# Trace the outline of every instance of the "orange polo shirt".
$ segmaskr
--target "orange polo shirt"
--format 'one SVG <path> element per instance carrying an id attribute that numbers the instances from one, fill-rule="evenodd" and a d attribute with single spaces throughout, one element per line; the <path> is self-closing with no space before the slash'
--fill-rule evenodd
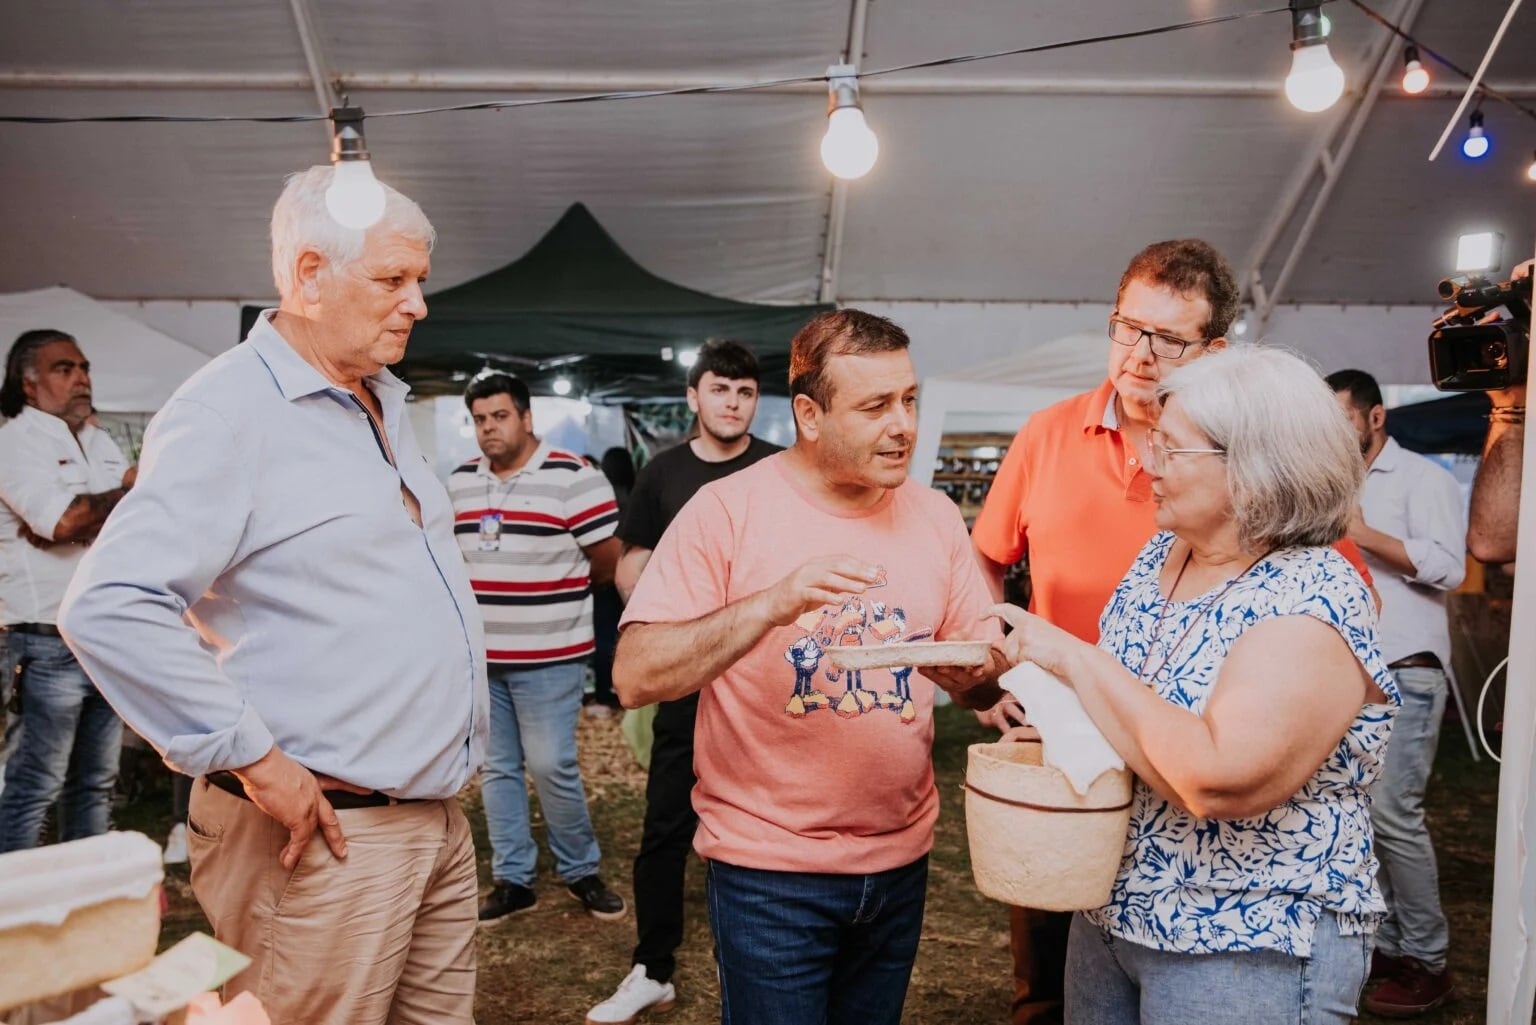
<path id="1" fill-rule="evenodd" d="M 971 533 L 976 548 L 995 562 L 1009 566 L 1028 552 L 1032 594 L 1030 610 L 1087 642 L 1097 644 L 1099 618 L 1109 598 L 1157 527 L 1150 478 L 1139 456 L 1107 414 L 1115 391 L 1108 379 L 1094 391 L 1072 397 L 1032 414 L 1008 449 Z M 1348 538 L 1335 545 L 1370 585 L 1371 579 L 1358 548 Z"/>

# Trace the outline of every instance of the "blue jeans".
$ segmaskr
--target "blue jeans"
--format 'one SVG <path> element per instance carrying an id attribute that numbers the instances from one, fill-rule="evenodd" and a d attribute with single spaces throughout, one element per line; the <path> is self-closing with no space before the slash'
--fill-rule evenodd
<path id="1" fill-rule="evenodd" d="M 1437 973 L 1445 968 L 1449 938 L 1447 922 L 1441 909 L 1437 865 L 1425 818 L 1423 800 L 1436 752 L 1440 727 L 1448 695 L 1448 678 L 1443 671 L 1433 668 L 1402 668 L 1393 671 L 1403 700 L 1391 732 L 1383 774 L 1372 789 L 1372 821 L 1380 866 L 1378 881 L 1389 911 L 1377 933 L 1377 946 L 1385 955 L 1413 957 Z"/>
<path id="2" fill-rule="evenodd" d="M 0 676 L 9 681 L 19 668 L 16 684 L 21 690 L 21 714 L 13 748 L 5 765 L 5 787 L 0 793 L 0 852 L 37 847 L 47 811 L 60 801 L 59 831 L 61 842 L 105 833 L 109 829 L 111 797 L 118 771 L 122 733 L 122 723 L 85 674 L 68 647 L 60 638 L 7 631 L 1 643 Z"/>
<path id="3" fill-rule="evenodd" d="M 1068 948 L 1065 1002 L 1065 1025 L 1350 1025 L 1367 975 L 1372 941 L 1371 935 L 1342 936 L 1335 916 L 1325 912 L 1317 925 L 1310 957 L 1301 958 L 1274 951 L 1197 954 L 1158 951 L 1108 934 L 1077 913 L 1073 917 Z"/>
<path id="4" fill-rule="evenodd" d="M 490 743 L 482 778 L 482 792 L 492 850 L 492 876 L 496 881 L 533 886 L 538 850 L 532 835 L 525 772 L 532 778 L 547 826 L 549 846 L 560 878 L 570 883 L 598 872 L 600 853 L 588 810 L 577 758 L 576 731 L 584 684 L 584 665 L 579 663 L 527 669 L 490 666 Z"/>
<path id="5" fill-rule="evenodd" d="M 898 1025 L 920 937 L 926 894 L 928 860 L 926 856 L 902 868 L 866 875 L 777 872 L 738 867 L 715 860 L 707 864 L 707 894 L 721 987 L 721 1025 Z"/>

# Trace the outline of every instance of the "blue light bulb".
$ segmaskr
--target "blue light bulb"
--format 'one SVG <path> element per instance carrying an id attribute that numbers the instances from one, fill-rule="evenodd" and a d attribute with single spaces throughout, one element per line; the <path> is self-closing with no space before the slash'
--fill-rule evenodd
<path id="1" fill-rule="evenodd" d="M 1471 116 L 1468 133 L 1462 144 L 1462 151 L 1467 158 L 1474 159 L 1479 159 L 1485 156 L 1490 148 L 1490 141 L 1485 133 L 1483 125 L 1483 114 L 1479 111 L 1475 111 Z"/>

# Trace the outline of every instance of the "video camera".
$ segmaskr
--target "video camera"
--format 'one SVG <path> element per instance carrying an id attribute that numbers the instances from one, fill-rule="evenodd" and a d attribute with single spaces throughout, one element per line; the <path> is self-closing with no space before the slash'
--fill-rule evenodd
<path id="1" fill-rule="evenodd" d="M 1526 382 L 1529 348 L 1527 328 L 1531 317 L 1532 279 L 1528 277 L 1496 283 L 1484 276 L 1474 274 L 1443 279 L 1438 284 L 1439 297 L 1451 304 L 1435 321 L 1428 342 L 1431 376 L 1436 388 L 1447 391 L 1486 391 L 1503 389 Z M 1489 318 L 1502 307 L 1505 315 Z"/>

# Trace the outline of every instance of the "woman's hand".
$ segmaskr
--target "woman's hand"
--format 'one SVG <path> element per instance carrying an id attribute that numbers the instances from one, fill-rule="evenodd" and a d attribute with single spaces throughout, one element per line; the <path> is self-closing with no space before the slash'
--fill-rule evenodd
<path id="1" fill-rule="evenodd" d="M 1087 645 L 1073 635 L 1041 618 L 1011 604 L 998 604 L 989 608 L 986 614 L 1004 619 L 1013 629 L 997 646 L 1011 666 L 1027 660 L 1035 663 L 1070 684 L 1068 669 L 1075 651 Z"/>

